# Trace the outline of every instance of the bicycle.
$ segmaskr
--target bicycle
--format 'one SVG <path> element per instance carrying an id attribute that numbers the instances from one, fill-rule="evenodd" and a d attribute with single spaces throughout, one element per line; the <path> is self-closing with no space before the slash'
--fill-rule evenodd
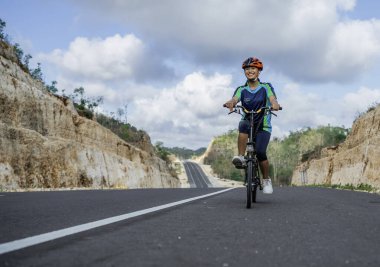
<path id="1" fill-rule="evenodd" d="M 257 192 L 257 188 L 263 190 L 259 174 L 259 163 L 257 158 L 256 147 L 256 141 L 255 141 L 258 129 L 264 118 L 268 113 L 270 113 L 275 116 L 277 116 L 270 107 L 263 107 L 255 111 L 250 111 L 246 109 L 240 105 L 236 105 L 232 111 L 227 114 L 237 113 L 243 116 L 248 113 L 248 119 L 250 123 L 250 127 L 245 157 L 246 163 L 244 167 L 245 171 L 245 182 L 247 193 L 246 208 L 251 208 L 252 202 L 256 203 Z M 264 112 L 264 116 L 262 116 L 259 122 L 254 125 L 254 115 L 262 112 Z M 279 110 L 283 110 L 281 106 Z M 243 114 L 239 111 L 245 112 Z"/>

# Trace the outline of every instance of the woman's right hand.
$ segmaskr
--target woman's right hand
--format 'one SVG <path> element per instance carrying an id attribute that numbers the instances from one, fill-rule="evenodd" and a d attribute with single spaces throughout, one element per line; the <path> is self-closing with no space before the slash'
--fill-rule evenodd
<path id="1" fill-rule="evenodd" d="M 234 99 L 230 99 L 232 100 L 227 101 L 223 106 L 227 108 L 229 108 L 230 112 L 232 111 L 236 104 L 236 101 Z"/>

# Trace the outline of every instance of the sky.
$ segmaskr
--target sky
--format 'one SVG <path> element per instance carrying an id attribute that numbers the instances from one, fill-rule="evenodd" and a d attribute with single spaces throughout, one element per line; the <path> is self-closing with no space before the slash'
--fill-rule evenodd
<path id="1" fill-rule="evenodd" d="M 245 77 L 240 65 L 247 58 L 253 56 L 260 58 L 265 66 L 259 77 L 264 82 L 270 82 L 275 89 L 280 105 L 284 107 L 272 121 L 273 128 L 272 137 L 284 138 L 289 132 L 308 127 L 316 127 L 324 125 L 351 127 L 354 119 L 372 105 L 380 102 L 380 31 L 380 1 L 360 0 L 197 0 L 190 1 L 178 0 L 92 0 L 0 0 L 0 18 L 7 23 L 4 32 L 10 36 L 11 42 L 20 44 L 25 54 L 33 55 L 29 65 L 34 68 L 40 62 L 45 83 L 57 82 L 57 88 L 69 93 L 82 85 L 88 97 L 105 97 L 99 111 L 109 114 L 127 106 L 127 121 L 139 129 L 145 130 L 150 136 L 153 144 L 160 141 L 170 148 L 175 146 L 195 149 L 207 146 L 213 138 L 237 127 L 240 118 L 238 114 L 227 115 L 228 111 L 221 106 L 230 98 L 237 87 L 245 83 Z"/>

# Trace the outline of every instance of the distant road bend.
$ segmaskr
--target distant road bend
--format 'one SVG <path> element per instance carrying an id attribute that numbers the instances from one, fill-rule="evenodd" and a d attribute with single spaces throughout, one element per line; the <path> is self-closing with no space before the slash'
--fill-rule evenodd
<path id="1" fill-rule="evenodd" d="M 205 188 L 212 187 L 212 185 L 210 181 L 206 175 L 198 164 L 190 161 L 184 161 L 183 163 L 188 179 L 191 188 Z"/>

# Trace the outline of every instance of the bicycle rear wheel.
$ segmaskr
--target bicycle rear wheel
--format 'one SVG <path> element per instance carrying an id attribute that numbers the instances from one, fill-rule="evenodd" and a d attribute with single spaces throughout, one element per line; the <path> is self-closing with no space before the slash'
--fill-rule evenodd
<path id="1" fill-rule="evenodd" d="M 253 186 L 252 188 L 253 174 L 252 170 L 253 166 L 252 161 L 249 161 L 247 165 L 246 178 L 246 184 L 247 194 L 246 207 L 247 209 L 251 208 L 252 202 L 252 192 Z"/>

